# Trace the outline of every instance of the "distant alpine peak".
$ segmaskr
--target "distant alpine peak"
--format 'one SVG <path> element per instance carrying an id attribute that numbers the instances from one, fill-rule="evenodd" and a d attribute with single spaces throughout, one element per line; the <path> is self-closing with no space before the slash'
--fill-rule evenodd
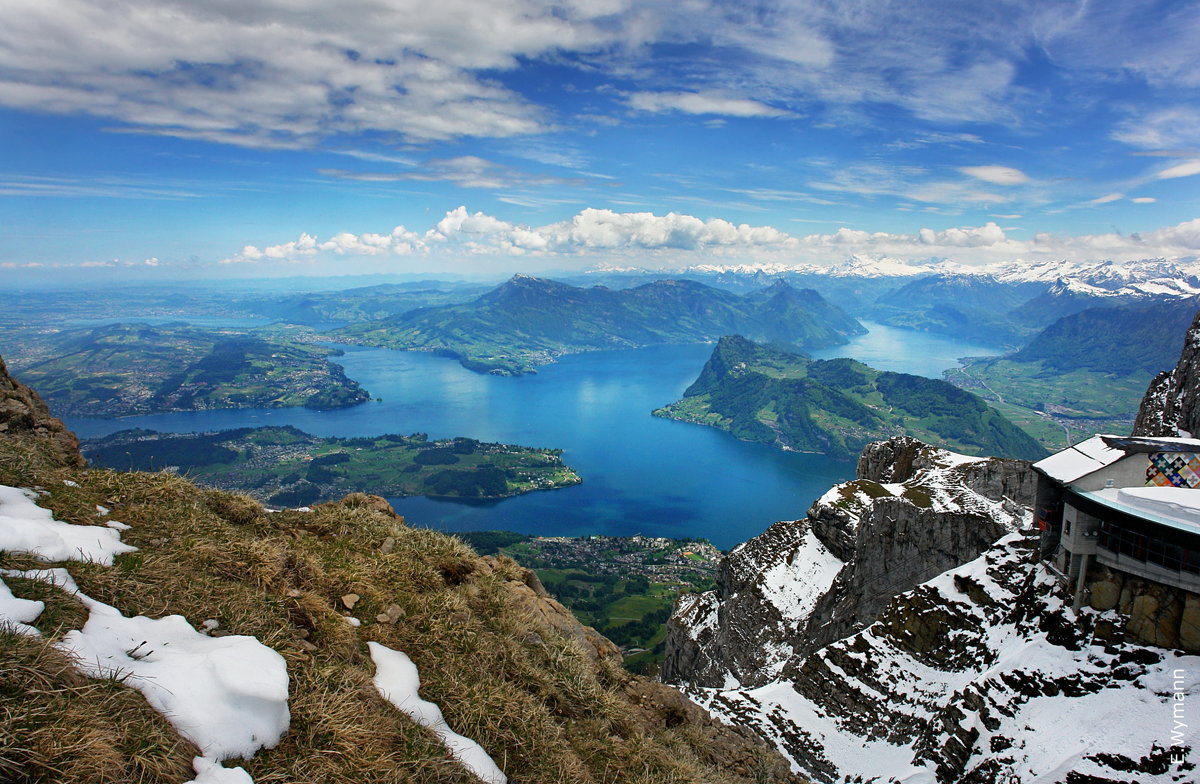
<path id="1" fill-rule="evenodd" d="M 944 262 L 935 266 L 929 263 L 910 262 L 889 257 L 879 257 L 854 255 L 844 262 L 829 269 L 828 274 L 839 277 L 911 277 L 942 272 L 957 271 L 960 267 L 952 262 Z"/>

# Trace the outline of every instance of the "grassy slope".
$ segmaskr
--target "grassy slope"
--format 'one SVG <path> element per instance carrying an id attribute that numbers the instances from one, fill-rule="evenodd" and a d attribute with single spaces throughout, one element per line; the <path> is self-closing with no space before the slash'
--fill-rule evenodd
<path id="1" fill-rule="evenodd" d="M 22 357 L 13 370 L 62 414 L 116 416 L 164 411 L 221 408 L 305 406 L 322 410 L 363 403 L 370 396 L 355 382 L 346 378 L 339 367 L 328 362 L 332 350 L 296 340 L 274 328 L 257 333 L 203 330 L 179 325 L 154 327 L 143 324 L 119 324 L 91 329 L 69 330 L 43 337 L 40 355 Z"/>
<path id="2" fill-rule="evenodd" d="M 695 383 L 685 391 L 683 400 L 656 411 L 655 415 L 719 427 L 743 439 L 845 457 L 854 455 L 868 442 L 904 433 L 966 454 L 1037 458 L 1046 453 L 1034 440 L 977 397 L 943 382 L 909 375 L 879 371 L 849 359 L 814 361 L 773 347 L 761 346 L 736 336 L 722 339 Z"/>
<path id="3" fill-rule="evenodd" d="M 464 438 L 429 442 L 424 435 L 340 439 L 315 437 L 288 426 L 227 431 L 204 435 L 149 434 L 145 431 L 126 431 L 84 445 L 88 458 L 99 465 L 122 470 L 155 470 L 172 466 L 203 486 L 247 492 L 258 499 L 290 507 L 341 497 L 351 492 L 367 492 L 384 496 L 428 495 L 450 497 L 499 498 L 537 490 L 564 487 L 580 483 L 579 475 L 562 463 L 559 450 L 486 443 Z"/>
<path id="4" fill-rule="evenodd" d="M 244 496 L 201 490 L 175 475 L 68 469 L 51 460 L 38 438 L 0 437 L 0 484 L 53 488 L 41 502 L 68 523 L 96 523 L 95 504 L 112 507 L 112 517 L 133 525 L 124 538 L 142 550 L 120 557 L 116 566 L 68 565 L 84 592 L 129 614 L 181 614 L 194 624 L 212 617 L 228 632 L 253 635 L 285 656 L 291 681 L 291 729 L 277 748 L 261 752 L 244 764 L 256 781 L 353 782 L 470 782 L 427 732 L 379 699 L 371 683 L 373 668 L 364 642 L 371 639 L 408 653 L 422 672 L 422 695 L 441 705 L 452 727 L 481 743 L 516 782 L 748 782 L 758 757 L 745 742 L 712 726 L 669 689 L 625 674 L 611 645 L 581 629 L 555 602 L 542 598 L 526 584 L 525 572 L 508 559 L 484 559 L 454 538 L 406 525 L 370 497 L 360 496 L 305 512 L 267 513 Z M 162 718 L 147 710 L 140 696 L 114 681 L 89 681 L 74 674 L 49 643 L 84 620 L 80 607 L 55 589 L 14 578 L 12 588 L 18 596 L 50 599 L 41 640 L 0 632 L 0 779 L 17 782 L 173 782 L 187 779 L 193 748 L 176 737 Z M 361 597 L 354 609 L 363 626 L 349 626 L 340 596 L 353 592 Z M 0 553 L 0 565 L 16 569 L 35 566 L 28 557 Z M 393 604 L 401 609 L 397 623 L 377 622 L 374 616 Z"/>
<path id="5" fill-rule="evenodd" d="M 348 326 L 338 333 L 352 341 L 392 348 L 430 350 L 458 358 L 466 367 L 483 372 L 513 374 L 529 372 L 563 354 L 596 349 L 625 348 L 655 344 L 704 342 L 734 332 L 813 347 L 841 344 L 847 335 L 862 333 L 861 325 L 813 291 L 777 285 L 742 297 L 692 281 L 663 280 L 629 289 L 584 288 L 519 275 L 470 303 L 423 309 L 397 317 Z"/>

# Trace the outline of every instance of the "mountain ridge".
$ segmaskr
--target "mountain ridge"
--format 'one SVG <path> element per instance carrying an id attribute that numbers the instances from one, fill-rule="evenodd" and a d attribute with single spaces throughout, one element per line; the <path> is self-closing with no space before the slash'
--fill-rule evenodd
<path id="1" fill-rule="evenodd" d="M 565 354 L 589 350 L 625 348 L 667 343 L 704 343 L 733 331 L 745 331 L 770 339 L 814 347 L 841 344 L 848 336 L 866 332 L 860 324 L 812 290 L 796 290 L 785 283 L 763 293 L 742 296 L 690 280 L 663 279 L 625 289 L 611 289 L 600 285 L 586 288 L 528 275 L 517 275 L 468 303 L 422 309 L 390 318 L 348 326 L 335 332 L 341 339 L 398 349 L 427 350 L 459 359 L 468 369 L 507 375 L 531 372 Z"/>
<path id="2" fill-rule="evenodd" d="M 1046 452 L 1031 438 L 984 403 L 981 399 L 944 381 L 874 369 L 850 359 L 813 360 L 775 346 L 758 344 L 737 335 L 722 337 L 694 383 L 687 388 L 682 399 L 652 413 L 657 416 L 717 427 L 743 440 L 772 444 L 793 450 L 819 452 L 838 457 L 851 457 L 872 441 L 905 433 L 952 443 L 960 450 L 1025 457 L 1042 457 Z"/>

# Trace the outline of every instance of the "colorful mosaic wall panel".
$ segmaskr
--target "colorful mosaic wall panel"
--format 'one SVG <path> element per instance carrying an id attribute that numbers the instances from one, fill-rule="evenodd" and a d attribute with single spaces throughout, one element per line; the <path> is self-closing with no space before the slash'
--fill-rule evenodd
<path id="1" fill-rule="evenodd" d="M 1161 452 L 1152 454 L 1146 472 L 1147 485 L 1195 488 L 1200 487 L 1200 453 Z"/>

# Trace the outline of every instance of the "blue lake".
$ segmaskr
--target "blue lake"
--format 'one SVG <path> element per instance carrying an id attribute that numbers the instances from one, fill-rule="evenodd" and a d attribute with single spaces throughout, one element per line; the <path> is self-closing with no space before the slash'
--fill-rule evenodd
<path id="1" fill-rule="evenodd" d="M 349 347 L 340 360 L 349 375 L 382 400 L 331 413 L 294 409 L 214 411 L 142 416 L 117 420 L 71 419 L 67 423 L 84 439 L 136 426 L 167 432 L 189 432 L 267 425 L 291 425 L 322 437 L 424 432 L 433 437 L 468 436 L 482 440 L 563 448 L 564 458 L 585 480 L 579 487 L 523 495 L 486 505 L 418 498 L 391 499 L 410 523 L 452 531 L 503 529 L 541 535 L 646 535 L 707 538 L 724 549 L 760 533 L 775 520 L 801 518 L 813 500 L 835 483 L 853 477 L 854 463 L 742 442 L 714 429 L 650 417 L 650 410 L 676 400 L 697 375 L 711 352 L 711 345 L 686 345 L 588 353 L 566 357 L 531 376 L 501 377 L 472 374 L 453 361 L 423 353 Z M 820 356 L 854 356 L 882 368 L 937 377 L 960 356 L 990 354 L 997 350 L 930 335 L 867 324 L 871 334 Z"/>

